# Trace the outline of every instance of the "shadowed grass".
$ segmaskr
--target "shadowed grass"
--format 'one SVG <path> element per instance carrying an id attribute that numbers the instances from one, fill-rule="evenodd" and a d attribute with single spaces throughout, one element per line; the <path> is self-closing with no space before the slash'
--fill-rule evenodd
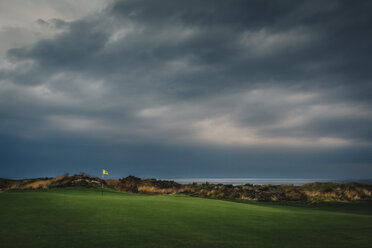
<path id="1" fill-rule="evenodd" d="M 33 191 L 8 192 L 0 194 L 0 247 L 168 247 L 369 247 L 372 240 L 369 236 L 372 231 L 372 215 L 365 209 L 371 209 L 371 205 L 362 205 L 363 213 L 358 212 L 358 204 L 354 205 L 353 211 L 342 211 L 342 206 L 293 206 L 258 203 L 245 204 L 236 202 L 196 198 L 178 195 L 162 195 L 154 196 L 106 191 L 102 198 L 100 189 L 60 189 Z"/>

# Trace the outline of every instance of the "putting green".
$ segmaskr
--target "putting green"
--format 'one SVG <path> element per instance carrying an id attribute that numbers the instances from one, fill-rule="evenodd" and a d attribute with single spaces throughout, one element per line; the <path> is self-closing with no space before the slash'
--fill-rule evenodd
<path id="1" fill-rule="evenodd" d="M 344 211 L 342 205 L 338 205 L 337 209 L 332 207 L 314 208 L 303 206 L 291 206 L 255 203 L 249 204 L 218 200 L 195 198 L 186 196 L 172 195 L 152 196 L 106 191 L 103 197 L 98 189 L 56 189 L 44 191 L 5 192 L 0 194 L 0 247 L 91 247 L 218 247 L 370 247 L 371 243 L 372 223 L 371 204 L 362 204 L 361 211 L 355 203 L 351 209 L 346 206 Z"/>

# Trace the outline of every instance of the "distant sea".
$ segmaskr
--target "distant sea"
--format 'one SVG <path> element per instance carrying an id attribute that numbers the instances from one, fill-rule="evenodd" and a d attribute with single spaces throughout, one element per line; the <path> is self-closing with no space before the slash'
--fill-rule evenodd
<path id="1" fill-rule="evenodd" d="M 318 182 L 356 182 L 372 184 L 372 179 L 317 179 L 289 178 L 182 178 L 174 179 L 170 179 L 181 184 L 187 184 L 196 183 L 201 184 L 207 182 L 213 184 L 223 184 L 242 185 L 246 184 L 261 185 L 270 184 L 275 185 L 286 184 L 301 185 L 309 183 Z"/>

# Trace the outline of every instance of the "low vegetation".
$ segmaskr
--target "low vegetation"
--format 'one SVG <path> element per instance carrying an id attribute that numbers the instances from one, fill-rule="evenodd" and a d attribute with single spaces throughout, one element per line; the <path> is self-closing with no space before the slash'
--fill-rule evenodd
<path id="1" fill-rule="evenodd" d="M 142 179 L 134 176 L 118 179 L 102 179 L 82 173 L 81 174 L 72 176 L 65 175 L 53 178 L 43 178 L 19 180 L 0 179 L 0 189 L 3 191 L 8 190 L 41 189 L 67 187 L 79 186 L 90 187 L 99 187 L 102 185 L 119 191 L 146 194 L 184 194 L 197 197 L 221 199 L 232 199 L 267 201 L 304 201 L 308 202 L 331 201 L 365 201 L 372 200 L 372 185 L 359 183 L 311 183 L 300 186 L 288 185 L 254 185 L 250 184 L 233 186 L 234 185 L 212 184 L 207 183 L 203 184 L 180 184 L 173 181 L 152 179 Z"/>

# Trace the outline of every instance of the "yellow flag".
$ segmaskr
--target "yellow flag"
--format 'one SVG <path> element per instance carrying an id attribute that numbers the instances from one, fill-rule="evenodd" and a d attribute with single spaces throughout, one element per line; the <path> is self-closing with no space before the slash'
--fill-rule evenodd
<path id="1" fill-rule="evenodd" d="M 108 175 L 109 174 L 107 170 L 103 169 L 102 174 L 104 175 Z"/>

